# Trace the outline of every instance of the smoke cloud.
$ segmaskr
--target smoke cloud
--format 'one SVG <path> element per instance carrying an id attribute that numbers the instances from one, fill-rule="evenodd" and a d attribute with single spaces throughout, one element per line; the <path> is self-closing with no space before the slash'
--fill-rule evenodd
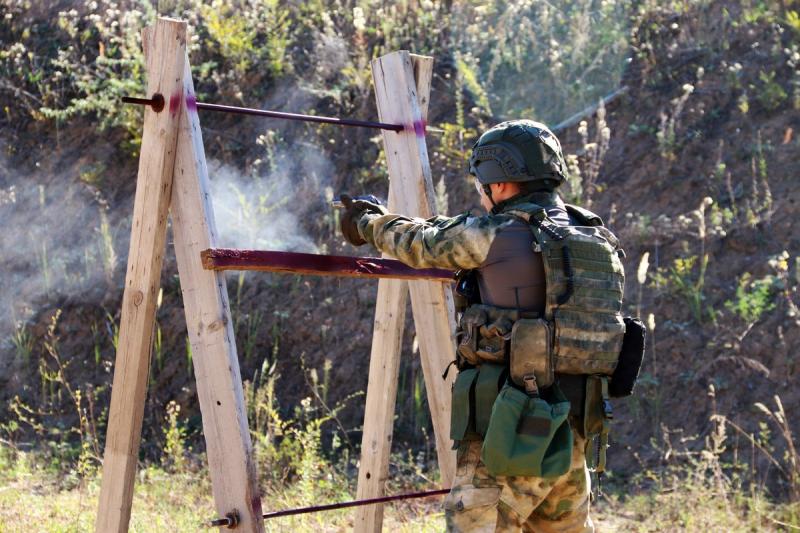
<path id="1" fill-rule="evenodd" d="M 300 221 L 304 206 L 301 198 L 298 198 L 298 181 L 308 177 L 318 178 L 325 161 L 311 152 L 292 160 L 284 157 L 285 170 L 276 170 L 264 176 L 249 176 L 230 166 L 216 161 L 209 162 L 209 171 L 211 183 L 211 195 L 219 237 L 218 246 L 222 247 L 306 252 L 317 253 L 317 247 L 313 239 L 304 232 Z"/>
<path id="2" fill-rule="evenodd" d="M 76 180 L 65 174 L 54 174 L 44 171 L 27 176 L 18 176 L 4 164 L 0 167 L 0 225 L 3 229 L 0 235 L 0 337 L 9 339 L 11 332 L 31 316 L 37 306 L 48 300 L 70 298 L 83 302 L 100 300 L 111 285 L 123 283 L 124 266 L 117 252 L 122 246 L 114 240 L 119 228 L 112 224 L 107 206 L 94 187 L 85 181 L 91 179 L 92 169 Z"/>

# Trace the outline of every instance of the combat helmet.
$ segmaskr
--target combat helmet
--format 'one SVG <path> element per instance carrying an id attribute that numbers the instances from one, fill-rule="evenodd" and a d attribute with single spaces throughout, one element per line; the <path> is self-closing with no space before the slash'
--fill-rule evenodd
<path id="1" fill-rule="evenodd" d="M 541 181 L 544 187 L 552 190 L 559 186 L 566 178 L 567 171 L 559 140 L 544 124 L 530 120 L 514 120 L 500 123 L 484 133 L 473 146 L 469 162 L 469 172 L 485 187 L 492 183 Z"/>

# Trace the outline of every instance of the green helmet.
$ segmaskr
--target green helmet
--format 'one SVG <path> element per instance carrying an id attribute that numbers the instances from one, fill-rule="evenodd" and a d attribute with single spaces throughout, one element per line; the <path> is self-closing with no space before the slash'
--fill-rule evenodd
<path id="1" fill-rule="evenodd" d="M 474 145 L 469 162 L 469 171 L 483 185 L 502 182 L 524 182 L 542 180 L 545 187 L 555 189 L 566 179 L 566 165 L 558 138 L 543 124 L 529 120 L 516 120 L 500 123 L 484 133 Z"/>

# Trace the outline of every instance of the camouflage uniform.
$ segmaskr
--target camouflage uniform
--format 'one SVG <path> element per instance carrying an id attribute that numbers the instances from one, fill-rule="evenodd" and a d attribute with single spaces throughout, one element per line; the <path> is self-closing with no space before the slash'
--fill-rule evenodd
<path id="1" fill-rule="evenodd" d="M 584 454 L 585 441 L 573 431 L 574 440 L 570 470 L 561 477 L 550 479 L 527 476 L 492 476 L 480 460 L 482 441 L 463 441 L 458 449 L 457 470 L 453 489 L 444 502 L 447 530 L 451 532 L 495 532 L 518 531 L 547 533 L 554 532 L 591 532 L 595 530 L 589 515 L 589 496 L 590 480 Z"/>
<path id="2" fill-rule="evenodd" d="M 531 531 L 590 532 L 594 530 L 589 514 L 590 481 L 585 458 L 585 440 L 573 430 L 574 441 L 570 471 L 556 479 L 527 476 L 491 476 L 480 460 L 482 440 L 464 440 L 459 444 L 456 476 L 453 489 L 444 504 L 448 531 Z M 496 206 L 491 215 L 475 216 L 466 213 L 451 218 L 439 216 L 426 220 L 393 214 L 365 213 L 358 221 L 358 231 L 363 238 L 382 252 L 387 253 L 415 268 L 477 269 L 484 263 L 497 236 L 520 221 L 502 211 L 531 198 L 521 195 Z M 544 193 L 545 198 L 534 198 L 538 203 L 551 205 L 563 214 L 563 204 L 556 194 Z"/>

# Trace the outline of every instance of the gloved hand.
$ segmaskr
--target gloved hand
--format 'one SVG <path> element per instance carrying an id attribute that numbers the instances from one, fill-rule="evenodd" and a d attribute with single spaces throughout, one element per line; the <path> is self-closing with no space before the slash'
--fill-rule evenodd
<path id="1" fill-rule="evenodd" d="M 386 214 L 387 210 L 382 206 L 376 203 L 361 199 L 353 199 L 350 195 L 342 194 L 340 199 L 346 210 L 342 215 L 340 225 L 342 233 L 346 240 L 355 246 L 360 246 L 366 243 L 359 233 L 358 228 L 358 222 L 364 213 Z"/>

